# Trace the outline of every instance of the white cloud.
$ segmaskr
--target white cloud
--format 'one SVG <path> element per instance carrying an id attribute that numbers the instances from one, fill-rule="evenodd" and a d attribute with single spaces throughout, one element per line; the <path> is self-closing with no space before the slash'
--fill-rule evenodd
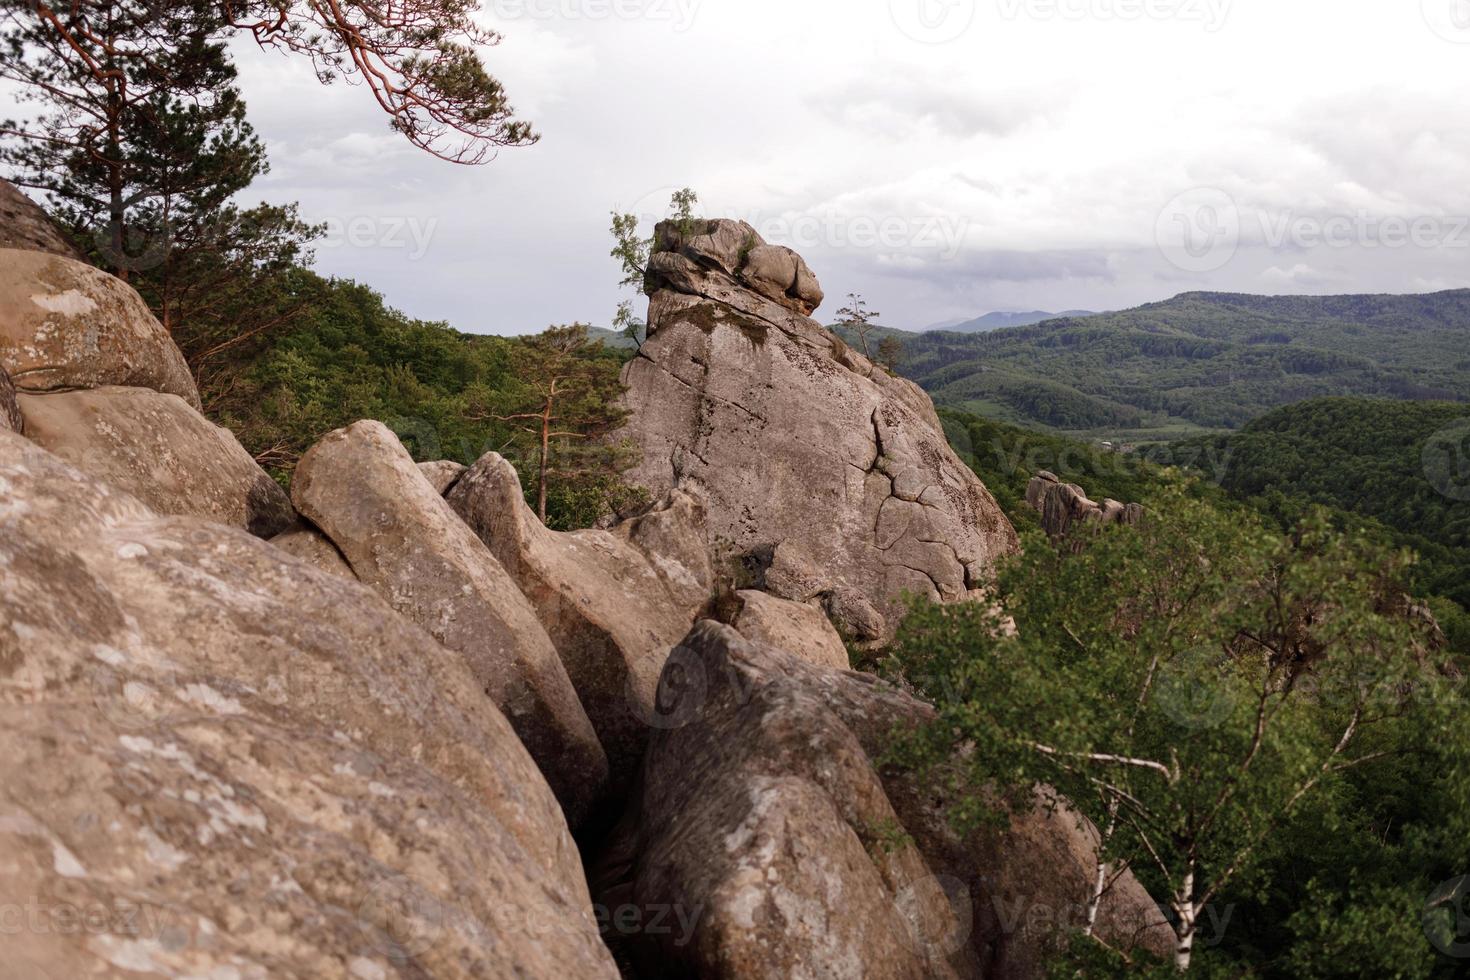
<path id="1" fill-rule="evenodd" d="M 398 217 L 435 229 L 422 258 L 411 262 L 403 249 L 340 248 L 321 255 L 323 270 L 362 278 L 413 315 L 447 319 L 463 329 L 515 332 L 576 319 L 606 322 L 619 297 L 606 231 L 613 206 L 657 215 L 674 188 L 689 185 L 701 192 L 705 214 L 727 213 L 790 232 L 832 296 L 860 290 L 895 323 L 921 324 L 1003 308 L 1118 308 L 1187 289 L 1408 291 L 1423 283 L 1468 284 L 1464 250 L 1309 246 L 1293 239 L 1273 245 L 1267 232 L 1277 218 L 1470 216 L 1470 128 L 1459 109 L 1470 94 L 1464 46 L 1449 43 L 1427 26 L 1416 2 L 1343 5 L 1335 0 L 1183 0 L 1144 5 L 1179 17 L 1108 17 L 1113 4 L 1080 0 L 846 0 L 540 0 L 530 13 L 515 0 L 499 0 L 484 16 L 505 38 L 485 56 L 517 107 L 545 136 L 534 148 L 507 151 L 486 168 L 456 168 L 401 145 L 362 88 L 317 85 L 307 65 L 256 52 L 244 54 L 244 87 L 253 120 L 269 141 L 275 170 L 259 191 L 274 200 L 300 199 L 310 218 Z M 1240 209 L 1240 249 L 1220 268 L 1194 274 L 1169 264 L 1153 240 L 1161 209 L 1184 190 L 1204 186 L 1225 191 Z M 947 11 L 970 20 L 952 41 L 930 44 L 911 35 L 953 33 L 959 22 L 916 18 Z M 1217 30 L 1186 10 L 1223 13 Z M 942 217 L 945 234 L 921 234 Z"/>

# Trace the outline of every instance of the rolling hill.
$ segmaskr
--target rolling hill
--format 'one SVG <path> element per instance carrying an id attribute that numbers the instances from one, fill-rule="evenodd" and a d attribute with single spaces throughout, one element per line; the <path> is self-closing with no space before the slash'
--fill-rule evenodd
<path id="1" fill-rule="evenodd" d="M 898 334 L 906 347 L 899 371 L 924 386 L 939 404 L 1033 428 L 1134 441 L 1160 441 L 1205 432 L 1234 430 L 1276 407 L 1322 396 L 1363 396 L 1404 400 L 1470 400 L 1470 289 L 1417 295 L 1265 296 L 1195 292 L 1125 311 L 1051 320 L 1028 326 L 977 333 Z"/>
<path id="2" fill-rule="evenodd" d="M 963 333 L 971 333 L 986 332 L 997 329 L 1026 326 L 1049 320 L 1063 318 L 1078 318 L 1094 315 L 1093 311 L 1079 310 L 1070 310 L 1058 313 L 1041 311 L 1019 312 L 992 312 L 976 318 L 949 325 L 941 329 L 948 332 Z"/>

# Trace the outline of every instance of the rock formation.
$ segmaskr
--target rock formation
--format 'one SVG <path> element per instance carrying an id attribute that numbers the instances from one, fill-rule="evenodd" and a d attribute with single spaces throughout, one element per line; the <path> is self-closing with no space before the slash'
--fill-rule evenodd
<path id="1" fill-rule="evenodd" d="M 830 975 L 892 977 L 1033 977 L 1085 906 L 1095 871 L 1095 832 L 1064 811 L 1051 817 L 1043 808 L 1014 816 L 1009 834 L 958 837 L 946 819 L 941 795 L 909 773 L 875 768 L 898 730 L 930 721 L 933 709 L 869 676 L 821 667 L 749 640 L 727 627 L 706 621 L 695 628 L 665 669 L 659 695 L 663 724 L 649 746 L 640 795 L 592 872 L 595 893 L 603 904 L 671 903 L 698 921 L 691 934 L 639 935 L 626 942 L 625 954 L 661 975 L 744 978 Z M 1168 953 L 1173 935 L 1140 885 L 1126 874 L 1105 897 L 1099 917 L 1099 935 L 1116 946 Z"/>
<path id="2" fill-rule="evenodd" d="M 903 592 L 960 600 L 982 585 L 994 560 L 1016 547 L 1014 531 L 986 488 L 950 451 L 928 396 L 910 382 L 890 376 L 807 316 L 823 298 L 815 279 L 796 253 L 769 246 L 745 223 L 718 220 L 660 224 L 649 268 L 648 340 L 625 371 L 626 406 L 634 413 L 625 433 L 643 452 L 631 479 L 659 494 L 673 488 L 693 488 L 707 497 L 711 542 L 720 556 L 767 568 L 775 564 L 812 571 L 797 589 L 791 573 L 763 581 L 767 590 L 796 601 L 820 600 L 843 626 L 870 640 L 891 632 Z"/>
<path id="3" fill-rule="evenodd" d="M 18 391 L 31 392 L 88 389 L 109 385 L 147 388 L 181 397 L 197 410 L 200 405 L 198 393 L 181 353 L 134 289 L 106 272 L 78 261 L 41 252 L 0 249 L 0 360 Z"/>
<path id="4" fill-rule="evenodd" d="M 256 464 L 229 430 L 215 426 L 177 396 L 147 389 L 106 386 L 97 389 L 18 395 L 27 437 L 90 475 L 137 497 L 157 513 L 191 515 L 242 528 L 262 537 L 273 536 L 291 525 L 296 515 L 284 490 Z"/>
<path id="5" fill-rule="evenodd" d="M 795 602 L 752 590 L 742 590 L 733 594 L 728 622 L 746 638 L 778 649 L 811 663 L 843 670 L 851 668 L 847 650 L 841 637 L 821 609 L 809 604 Z"/>
<path id="6" fill-rule="evenodd" d="M 483 689 L 506 714 L 566 808 L 571 825 L 578 826 L 606 786 L 607 759 L 557 653 L 533 609 L 494 556 L 436 492 L 393 433 L 379 422 L 359 422 L 324 436 L 297 464 L 291 494 L 299 511 L 334 543 L 361 581 L 374 587 L 394 608 L 464 657 Z"/>
<path id="7" fill-rule="evenodd" d="M 1086 522 L 1136 524 L 1143 518 L 1143 508 L 1136 503 L 1126 504 L 1107 498 L 1100 505 L 1089 499 L 1082 488 L 1074 484 L 1063 484 L 1056 475 L 1048 471 L 1040 471 L 1028 484 L 1025 496 L 1028 505 L 1039 512 L 1043 529 L 1052 538 L 1064 538 L 1073 526 Z"/>
<path id="8" fill-rule="evenodd" d="M 648 737 L 658 679 L 668 655 L 689 630 L 712 594 L 712 575 L 706 549 L 703 509 L 695 499 L 675 490 L 647 512 L 612 529 L 559 533 L 546 528 L 526 504 L 516 470 L 498 454 L 487 454 L 459 479 L 447 498 L 450 504 L 491 550 L 534 607 L 562 659 L 610 759 L 615 790 L 622 791 L 636 769 Z"/>
<path id="9" fill-rule="evenodd" d="M 301 521 L 294 526 L 270 539 L 270 544 L 319 570 L 357 581 L 355 572 L 337 547 L 325 535 Z"/>
<path id="10" fill-rule="evenodd" d="M 32 979 L 101 976 L 478 978 L 488 976 L 617 977 L 598 934 L 575 846 L 556 799 L 512 730 L 463 661 L 357 583 L 315 571 L 242 531 L 188 517 L 162 517 L 13 433 L 0 430 L 0 569 L 0 867 L 0 893 L 39 909 L 40 926 L 6 935 L 2 974 Z"/>
<path id="11" fill-rule="evenodd" d="M 447 493 L 465 472 L 467 467 L 460 463 L 448 460 L 418 463 L 420 471 L 441 496 Z"/>
<path id="12" fill-rule="evenodd" d="M 0 249 L 11 249 L 49 253 L 72 259 L 81 259 L 80 254 L 42 210 L 8 181 L 0 180 Z"/>

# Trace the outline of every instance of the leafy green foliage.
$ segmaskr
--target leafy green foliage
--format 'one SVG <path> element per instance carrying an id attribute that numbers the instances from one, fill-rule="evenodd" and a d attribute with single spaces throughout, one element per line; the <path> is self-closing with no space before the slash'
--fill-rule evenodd
<path id="1" fill-rule="evenodd" d="M 302 310 L 290 330 L 272 336 L 257 350 L 241 353 L 231 386 L 214 397 L 215 419 L 233 430 L 249 450 L 285 483 L 299 456 L 326 432 L 366 417 L 385 422 L 419 461 L 452 459 L 469 465 L 489 450 L 504 454 L 524 477 L 537 472 L 540 441 L 514 423 L 494 417 L 517 414 L 536 397 L 527 380 L 535 366 L 535 347 L 523 339 L 461 334 L 443 323 L 414 320 L 385 305 L 379 293 L 346 280 L 327 280 L 297 268 L 284 277 Z M 601 461 L 595 471 L 574 479 L 552 481 L 548 495 L 548 525 L 562 529 L 587 526 L 626 497 L 617 466 Z M 602 396 L 614 390 L 624 354 L 595 344 L 580 353 Z M 586 425 L 576 406 L 564 425 Z M 535 479 L 525 479 L 528 489 L 535 490 Z"/>
<path id="2" fill-rule="evenodd" d="M 1389 604 L 1407 559 L 1360 533 L 1337 530 L 1323 514 L 1312 515 L 1287 535 L 1174 486 L 1149 500 L 1149 519 L 1139 528 L 1090 526 L 1079 554 L 1029 534 L 1024 554 L 1002 569 L 995 587 L 1001 610 L 1015 618 L 1016 632 L 1002 630 L 997 612 L 978 605 L 916 606 L 890 653 L 889 665 L 936 702 L 938 721 L 898 753 L 909 762 L 934 764 L 959 795 L 958 820 L 986 819 L 999 801 L 1022 799 L 1037 782 L 1056 787 L 1103 830 L 1109 874 L 1126 865 L 1174 909 L 1174 926 L 1184 940 L 1208 907 L 1235 907 L 1237 925 L 1219 945 L 1198 950 L 1206 966 L 1251 965 L 1264 976 L 1345 975 L 1367 962 L 1388 964 L 1388 975 L 1431 976 L 1443 960 L 1422 931 L 1423 896 L 1470 858 L 1462 801 L 1470 791 L 1470 732 L 1458 684 L 1439 672 L 1431 636 Z M 1377 936 L 1385 943 L 1367 959 L 1344 964 L 1334 953 L 1369 948 Z M 1102 975 L 1106 954 L 1093 952 L 1084 976 Z M 1421 792 L 1415 782 L 1432 773 L 1437 785 Z"/>
<path id="3" fill-rule="evenodd" d="M 1289 524 L 1306 504 L 1322 504 L 1374 519 L 1392 530 L 1395 540 L 1418 551 L 1422 561 L 1416 580 L 1421 591 L 1444 595 L 1470 608 L 1470 492 L 1470 486 L 1447 486 L 1426 468 L 1426 451 L 1436 436 L 1470 437 L 1470 405 L 1436 402 L 1413 403 L 1332 397 L 1278 409 L 1250 423 L 1237 434 L 1188 440 L 1158 449 L 1156 458 L 1188 464 L 1203 458 L 1227 461 L 1213 476 L 1231 493 Z M 1444 448 L 1470 460 L 1470 448 L 1457 442 Z"/>

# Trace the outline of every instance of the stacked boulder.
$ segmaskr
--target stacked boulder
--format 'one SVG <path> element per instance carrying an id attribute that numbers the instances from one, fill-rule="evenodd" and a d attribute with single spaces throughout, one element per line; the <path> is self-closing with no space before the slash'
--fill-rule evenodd
<path id="1" fill-rule="evenodd" d="M 159 513 L 197 516 L 246 529 L 259 536 L 271 536 L 289 526 L 295 517 L 285 493 L 255 462 L 229 431 L 213 425 L 200 414 L 200 398 L 182 354 L 134 289 L 118 279 L 77 259 L 41 211 L 8 185 L 0 184 L 0 221 L 4 221 L 0 251 L 0 369 L 9 379 L 0 383 L 0 415 L 6 427 L 20 432 L 90 475 L 137 496 Z"/>
<path id="2" fill-rule="evenodd" d="M 1118 524 L 1136 525 L 1142 520 L 1144 511 L 1141 505 L 1134 503 L 1126 504 L 1107 498 L 1100 504 L 1090 500 L 1080 486 L 1061 483 L 1056 475 L 1048 471 L 1040 471 L 1028 484 L 1025 496 L 1028 505 L 1040 513 L 1043 530 L 1053 539 L 1065 538 L 1074 526 L 1085 523 Z"/>
<path id="3" fill-rule="evenodd" d="M 701 503 L 680 491 L 672 491 L 643 514 L 609 529 L 560 533 L 547 529 L 528 507 L 515 468 L 495 453 L 487 454 L 459 478 L 448 495 L 448 502 L 493 554 L 530 603 L 567 669 L 610 760 L 613 796 L 624 795 L 647 745 L 658 680 L 666 660 L 708 603 L 713 586 Z"/>
<path id="4" fill-rule="evenodd" d="M 706 497 L 710 540 L 719 562 L 737 561 L 758 570 L 756 585 L 782 599 L 819 603 L 843 631 L 860 640 L 883 640 L 896 629 L 905 593 L 958 602 L 984 586 L 994 561 L 1016 548 L 1015 532 L 988 490 L 951 451 L 929 397 L 915 385 L 879 368 L 808 316 L 823 300 L 820 286 L 798 254 L 764 242 L 749 224 L 723 220 L 660 223 L 650 260 L 648 338 L 625 371 L 626 405 L 633 415 L 624 433 L 642 452 L 631 479 L 658 494 L 677 487 Z"/>
<path id="5" fill-rule="evenodd" d="M 12 432 L 0 431 L 0 568 L 0 746 L 0 895 L 39 908 L 41 926 L 7 937 L 5 974 L 30 978 L 98 976 L 366 977 L 618 976 L 597 929 L 578 855 L 560 806 L 515 731 L 485 695 L 469 664 L 404 618 L 364 585 L 316 570 L 240 529 L 191 517 L 161 515 Z"/>

